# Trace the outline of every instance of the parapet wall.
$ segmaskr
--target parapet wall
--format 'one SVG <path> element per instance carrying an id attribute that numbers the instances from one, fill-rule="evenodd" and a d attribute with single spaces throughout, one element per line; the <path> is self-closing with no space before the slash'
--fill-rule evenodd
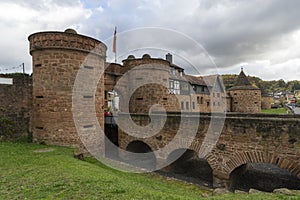
<path id="1" fill-rule="evenodd" d="M 0 140 L 13 140 L 27 137 L 29 133 L 30 116 L 32 105 L 32 79 L 29 75 L 25 74 L 0 74 L 1 78 L 13 78 L 13 85 L 0 84 Z"/>
<path id="2" fill-rule="evenodd" d="M 218 126 L 224 118 L 223 114 L 200 113 L 200 120 L 198 124 L 197 119 L 199 117 L 189 113 L 183 114 L 168 112 L 165 125 L 152 137 L 143 137 L 142 133 L 135 131 L 136 128 L 127 120 L 131 119 L 138 125 L 144 127 L 148 125 L 151 127 L 159 126 L 163 118 L 161 114 L 154 114 L 151 118 L 147 115 L 137 114 L 130 114 L 131 118 L 126 114 L 119 114 L 119 123 L 133 127 L 126 127 L 130 132 L 128 135 L 124 130 L 119 130 L 119 143 L 121 148 L 124 149 L 133 141 L 140 141 L 145 143 L 154 151 L 161 149 L 172 142 L 177 141 L 174 149 L 186 148 L 193 150 L 206 159 L 212 168 L 214 176 L 221 179 L 229 179 L 230 174 L 233 170 L 242 165 L 248 163 L 271 163 L 289 171 L 300 179 L 300 115 L 279 115 L 257 114 L 228 113 L 225 119 L 224 124 L 221 128 L 221 132 L 217 133 L 214 127 Z M 163 153 L 156 154 L 156 159 L 167 159 L 168 154 L 164 155 Z M 190 136 L 194 137 L 193 141 L 186 147 L 185 143 Z M 214 147 L 206 154 L 201 154 L 210 146 Z M 196 130 L 194 136 L 191 130 Z M 210 131 L 210 125 L 212 125 L 212 129 Z M 150 121 L 153 124 L 149 125 Z M 136 136 L 132 135 L 139 134 Z"/>

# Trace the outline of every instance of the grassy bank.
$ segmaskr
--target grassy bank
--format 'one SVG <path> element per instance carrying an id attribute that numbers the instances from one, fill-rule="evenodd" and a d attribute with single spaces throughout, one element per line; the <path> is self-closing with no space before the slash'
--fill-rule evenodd
<path id="1" fill-rule="evenodd" d="M 287 110 L 284 108 L 275 108 L 271 109 L 268 109 L 262 110 L 262 113 L 271 114 L 287 114 Z"/>
<path id="2" fill-rule="evenodd" d="M 85 162 L 73 158 L 73 150 L 68 148 L 43 146 L 35 144 L 7 143 L 0 143 L 0 199 L 202 199 L 202 193 L 209 193 L 209 191 L 202 190 L 196 186 L 178 181 L 166 179 L 158 175 L 144 174 L 132 174 L 118 171 L 107 167 L 98 162 Z M 241 194 L 237 195 L 231 194 L 221 196 L 205 198 L 208 199 L 285 199 L 299 199 L 296 197 L 289 197 L 281 195 L 261 194 Z M 53 151 L 35 151 L 50 147 Z"/>

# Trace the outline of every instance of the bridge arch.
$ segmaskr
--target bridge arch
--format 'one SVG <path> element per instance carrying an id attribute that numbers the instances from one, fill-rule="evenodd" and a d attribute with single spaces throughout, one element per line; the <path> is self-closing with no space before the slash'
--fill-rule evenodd
<path id="1" fill-rule="evenodd" d="M 200 184 L 205 184 L 209 186 L 212 186 L 213 182 L 212 169 L 207 161 L 203 158 L 198 158 L 198 154 L 195 150 L 183 148 L 180 148 L 173 151 L 168 155 L 167 159 L 168 163 L 172 163 L 167 167 L 167 170 L 170 174 L 175 176 L 179 178 L 186 179 L 193 182 Z"/>
<path id="2" fill-rule="evenodd" d="M 134 166 L 141 168 L 149 169 L 150 170 L 155 169 L 156 165 L 156 157 L 153 151 L 149 145 L 142 141 L 138 140 L 134 140 L 127 145 L 126 150 L 127 152 L 131 152 L 125 157 L 125 162 L 126 162 Z M 131 154 L 134 153 L 136 154 Z"/>
<path id="3" fill-rule="evenodd" d="M 277 166 L 282 169 L 284 169 L 291 173 L 293 175 L 300 179 L 300 163 L 294 160 L 289 159 L 272 153 L 268 153 L 257 151 L 245 151 L 243 152 L 237 153 L 230 158 L 225 164 L 224 168 L 228 175 L 234 170 L 244 164 L 251 163 L 266 163 L 273 164 Z"/>
<path id="4" fill-rule="evenodd" d="M 243 190 L 248 192 L 250 188 L 252 188 L 263 191 L 270 192 L 277 188 L 286 188 L 298 190 L 300 189 L 300 179 L 299 179 L 286 170 L 281 168 L 274 164 L 266 163 L 248 163 L 240 166 L 233 170 L 230 174 L 230 184 L 229 186 L 230 190 L 235 191 L 236 189 Z"/>

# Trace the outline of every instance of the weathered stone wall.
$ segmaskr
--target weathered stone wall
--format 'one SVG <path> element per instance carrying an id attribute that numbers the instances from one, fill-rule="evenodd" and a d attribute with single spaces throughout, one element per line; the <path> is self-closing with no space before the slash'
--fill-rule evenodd
<path id="1" fill-rule="evenodd" d="M 100 79 L 96 91 L 90 92 L 91 88 L 88 88 L 88 83 L 100 77 L 95 77 L 96 72 L 104 73 L 104 64 L 106 52 L 106 46 L 98 40 L 71 32 L 46 32 L 36 33 L 29 36 L 30 46 L 30 54 L 32 55 L 33 69 L 33 106 L 31 124 L 33 135 L 33 140 L 37 142 L 44 142 L 49 144 L 71 146 L 77 146 L 81 144 L 75 128 L 72 112 L 72 98 L 73 86 L 79 69 L 86 70 L 87 77 L 81 77 L 82 83 L 76 92 L 82 92 L 86 91 L 86 95 L 82 95 L 82 102 L 88 103 L 96 109 L 96 115 L 103 126 L 103 112 L 102 107 L 104 100 L 104 75 Z M 81 117 L 88 117 L 84 115 Z"/>
<path id="2" fill-rule="evenodd" d="M 262 96 L 261 104 L 261 108 L 264 109 L 271 109 L 271 100 L 270 102 L 271 98 L 272 97 L 266 96 Z"/>
<path id="3" fill-rule="evenodd" d="M 166 110 L 169 111 L 176 111 L 180 110 L 180 106 L 177 99 L 174 95 L 169 94 L 168 88 L 169 86 L 169 76 L 170 72 L 169 65 L 170 65 L 168 61 L 161 59 L 155 59 L 151 58 L 147 55 L 144 55 L 143 58 L 136 59 L 134 58 L 129 58 L 123 61 L 123 65 L 122 70 L 123 76 L 119 79 L 116 87 L 114 88 L 119 92 L 120 98 L 120 110 L 123 111 L 133 113 L 147 113 L 150 111 Z M 152 106 L 157 105 L 154 107 Z"/>
<path id="4" fill-rule="evenodd" d="M 261 111 L 261 92 L 258 88 L 257 90 L 230 90 L 230 95 L 232 98 L 232 112 L 251 113 L 260 113 Z"/>
<path id="5" fill-rule="evenodd" d="M 0 140 L 17 140 L 24 137 L 27 137 L 29 133 L 29 128 L 30 115 L 32 104 L 32 80 L 30 76 L 26 74 L 0 74 L 1 78 L 13 78 L 13 85 L 0 84 Z"/>
<path id="6" fill-rule="evenodd" d="M 242 164 L 260 162 L 273 164 L 289 171 L 300 179 L 300 116 L 294 115 L 275 115 L 253 114 L 233 114 L 227 114 L 223 128 L 217 143 L 213 146 L 212 151 L 205 156 L 205 158 L 213 169 L 213 173 L 216 178 L 227 180 L 231 172 Z M 121 148 L 125 149 L 130 142 L 138 140 L 146 143 L 154 151 L 162 148 L 174 141 L 178 148 L 189 148 L 201 154 L 200 150 L 203 144 L 204 138 L 208 135 L 205 146 L 212 144 L 217 136 L 214 131 L 209 131 L 209 126 L 211 122 L 217 124 L 222 121 L 222 116 L 213 116 L 204 113 L 200 114 L 200 119 L 199 123 L 197 122 L 198 116 L 188 115 L 181 116 L 177 114 L 168 113 L 168 118 L 162 129 L 158 133 L 151 137 L 142 138 L 143 133 L 135 131 L 134 127 L 127 127 L 130 131 L 130 135 L 119 129 L 119 143 Z M 142 126 L 147 126 L 150 122 L 150 117 L 146 115 L 130 115 L 135 123 Z M 152 126 L 159 125 L 163 116 L 158 114 L 151 120 Z M 128 122 L 128 115 L 119 115 L 119 123 L 131 125 Z M 155 152 L 158 159 L 166 159 L 168 155 L 163 153 L 159 153 Z M 187 144 L 187 140 L 192 136 L 196 128 L 196 134 L 191 144 Z M 132 134 L 137 134 L 141 137 L 132 136 Z M 178 138 L 175 138 L 176 133 Z"/>

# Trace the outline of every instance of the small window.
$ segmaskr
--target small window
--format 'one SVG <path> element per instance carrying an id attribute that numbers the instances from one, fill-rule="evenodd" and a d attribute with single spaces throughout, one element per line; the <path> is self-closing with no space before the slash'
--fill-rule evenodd
<path id="1" fill-rule="evenodd" d="M 201 97 L 200 102 L 202 105 L 203 103 L 203 97 Z"/>
<path id="2" fill-rule="evenodd" d="M 183 74 L 181 70 L 179 73 L 179 76 L 181 76 L 181 78 Z"/>
<path id="3" fill-rule="evenodd" d="M 234 95 L 237 95 L 237 93 L 234 93 Z"/>
<path id="4" fill-rule="evenodd" d="M 210 102 L 208 100 L 207 102 L 207 106 L 210 106 Z"/>
<path id="5" fill-rule="evenodd" d="M 215 106 L 215 102 L 213 102 L 213 106 Z"/>
<path id="6" fill-rule="evenodd" d="M 181 102 L 181 110 L 184 110 L 184 102 Z"/>
<path id="7" fill-rule="evenodd" d="M 218 106 L 220 106 L 220 102 L 218 102 Z"/>
<path id="8" fill-rule="evenodd" d="M 192 102 L 192 109 L 195 109 L 195 102 Z"/>
<path id="9" fill-rule="evenodd" d="M 170 70 L 171 75 L 176 75 L 176 73 L 175 68 L 171 67 Z"/>
<path id="10" fill-rule="evenodd" d="M 205 87 L 203 85 L 201 88 L 201 92 L 205 92 Z"/>
<path id="11" fill-rule="evenodd" d="M 215 93 L 213 93 L 213 97 L 215 97 Z"/>
<path id="12" fill-rule="evenodd" d="M 92 66 L 86 66 L 88 65 L 84 66 L 84 68 L 89 69 L 94 69 L 94 67 Z"/>
<path id="13" fill-rule="evenodd" d="M 198 95 L 197 99 L 197 103 L 200 104 L 200 97 Z"/>
<path id="14" fill-rule="evenodd" d="M 255 102 L 255 104 L 258 104 L 258 102 Z"/>
<path id="15" fill-rule="evenodd" d="M 186 102 L 186 109 L 189 110 L 189 102 Z"/>
<path id="16" fill-rule="evenodd" d="M 238 102 L 234 102 L 234 104 L 238 104 Z"/>
<path id="17" fill-rule="evenodd" d="M 220 93 L 217 93 L 217 97 L 220 98 Z"/>

